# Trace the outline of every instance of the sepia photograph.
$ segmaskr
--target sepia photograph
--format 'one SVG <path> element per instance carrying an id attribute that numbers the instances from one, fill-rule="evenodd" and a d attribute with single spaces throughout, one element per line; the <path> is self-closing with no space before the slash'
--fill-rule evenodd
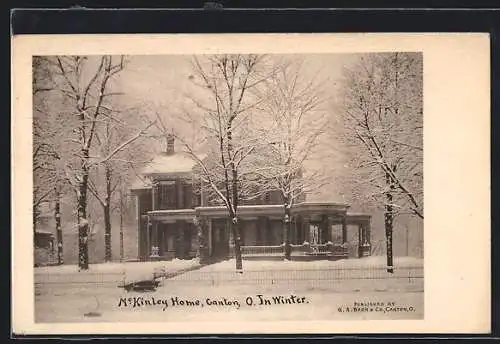
<path id="1" fill-rule="evenodd" d="M 33 56 L 33 216 L 35 255 L 35 318 L 37 322 L 133 320 L 137 321 L 221 318 L 225 321 L 250 319 L 259 320 L 422 318 L 424 306 L 423 241 L 423 54 L 418 52 L 358 54 L 280 55 L 239 54 L 178 56 Z"/>
<path id="2" fill-rule="evenodd" d="M 459 221 L 447 217 L 446 206 L 439 210 L 427 194 L 429 184 L 433 196 L 438 185 L 428 171 L 437 158 L 424 158 L 424 128 L 429 133 L 427 109 L 437 112 L 424 101 L 431 92 L 424 88 L 428 59 L 423 49 L 358 49 L 348 51 L 265 51 L 250 48 L 170 53 L 117 53 L 81 53 L 33 53 L 30 57 L 30 126 L 25 133 L 31 135 L 30 169 L 22 172 L 32 177 L 30 213 L 32 230 L 22 229 L 34 245 L 23 253 L 23 274 L 31 274 L 34 324 L 203 323 L 218 323 L 223 332 L 237 331 L 238 324 L 251 323 L 360 321 L 368 325 L 371 320 L 400 321 L 428 321 L 428 307 L 439 307 L 435 284 L 458 290 L 460 284 L 444 278 L 454 267 L 439 275 L 427 269 L 445 268 L 452 247 L 466 254 L 451 235 L 438 233 Z M 443 219 L 439 226 L 424 225 L 424 213 L 436 222 L 436 210 Z M 427 248 L 433 252 L 430 263 Z"/>

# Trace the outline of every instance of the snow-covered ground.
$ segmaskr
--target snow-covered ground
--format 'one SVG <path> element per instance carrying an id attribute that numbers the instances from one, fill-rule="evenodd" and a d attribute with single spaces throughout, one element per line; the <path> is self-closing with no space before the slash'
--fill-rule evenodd
<path id="1" fill-rule="evenodd" d="M 333 261 L 326 260 L 306 261 L 263 260 L 243 260 L 243 270 L 248 271 L 277 270 L 303 270 L 326 269 L 367 269 L 378 268 L 382 269 L 386 267 L 386 258 L 382 256 L 373 256 L 357 259 L 344 259 Z M 423 267 L 423 259 L 412 257 L 394 257 L 393 263 L 395 268 L 419 268 Z M 231 259 L 219 263 L 203 267 L 201 271 L 228 271 L 235 270 L 235 260 Z"/>
<path id="2" fill-rule="evenodd" d="M 411 257 L 396 257 L 394 261 L 394 273 L 387 273 L 384 257 L 370 257 L 358 259 L 349 259 L 334 261 L 321 260 L 309 262 L 273 260 L 267 261 L 243 261 L 243 273 L 236 272 L 234 259 L 223 261 L 216 264 L 205 266 L 198 270 L 178 275 L 166 281 L 166 285 L 192 285 L 212 287 L 227 286 L 231 285 L 234 289 L 243 286 L 264 287 L 269 286 L 274 287 L 295 288 L 311 290 L 328 290 L 336 292 L 392 292 L 423 291 L 423 260 Z"/>
<path id="3" fill-rule="evenodd" d="M 120 281 L 131 281 L 145 279 L 151 279 L 155 271 L 163 270 L 168 273 L 171 273 L 200 266 L 198 259 L 186 260 L 174 259 L 169 261 L 143 262 L 128 262 L 120 263 L 114 262 L 95 264 L 90 264 L 88 270 L 80 271 L 77 265 L 48 266 L 35 268 L 35 283 L 71 283 L 90 282 L 100 283 Z"/>
<path id="4" fill-rule="evenodd" d="M 172 272 L 175 266 L 182 270 L 196 265 L 198 261 L 177 261 L 148 263 L 100 264 L 87 272 L 79 273 L 67 267 L 36 268 L 35 299 L 35 322 L 69 322 L 110 321 L 130 322 L 153 321 L 234 321 L 293 320 L 408 319 L 423 318 L 424 297 L 423 288 L 423 262 L 418 259 L 403 257 L 395 259 L 395 275 L 384 272 L 385 262 L 384 257 L 369 257 L 369 258 L 334 261 L 300 262 L 266 261 L 243 261 L 244 273 L 240 274 L 234 271 L 234 260 L 229 260 L 184 273 L 167 280 L 153 293 L 126 292 L 115 283 L 120 274 L 115 272 L 125 266 L 129 274 L 151 274 L 153 269 L 164 266 Z M 339 312 L 339 307 L 350 307 L 361 302 L 377 302 L 385 304 L 379 311 L 361 312 Z M 273 297 L 294 295 L 294 300 L 300 299 L 305 302 L 289 304 L 275 304 Z M 392 307 L 414 307 L 409 311 L 391 311 Z M 260 305 L 259 296 L 271 300 L 271 304 Z M 100 317 L 85 317 L 87 312 L 98 312 Z M 68 279 L 77 277 L 81 282 L 71 283 Z M 253 305 L 246 304 L 251 298 Z M 354 275 L 344 271 L 355 271 Z M 223 302 L 214 305 L 213 301 Z M 97 280 L 93 276 L 102 276 Z"/>
<path id="5" fill-rule="evenodd" d="M 186 260 L 175 259 L 167 261 L 135 262 L 113 262 L 94 264 L 89 264 L 89 269 L 85 272 L 106 273 L 119 271 L 134 272 L 163 267 L 167 267 L 171 269 L 184 268 L 199 263 L 198 259 Z M 77 265 L 61 265 L 59 266 L 48 266 L 35 268 L 35 273 L 59 273 L 57 274 L 79 272 L 79 269 Z"/>

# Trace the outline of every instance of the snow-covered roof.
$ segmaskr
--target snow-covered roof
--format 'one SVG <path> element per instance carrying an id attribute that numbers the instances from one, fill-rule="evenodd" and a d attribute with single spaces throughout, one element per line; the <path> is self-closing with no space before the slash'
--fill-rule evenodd
<path id="1" fill-rule="evenodd" d="M 183 175 L 187 175 L 191 174 L 197 162 L 186 152 L 176 152 L 172 154 L 161 153 L 157 156 L 141 170 L 140 174 L 130 187 L 131 190 L 151 189 L 151 181 L 149 177 L 157 175 L 172 175 L 176 176 Z M 197 156 L 201 159 L 205 158 L 206 154 L 200 154 Z"/>
<path id="2" fill-rule="evenodd" d="M 187 153 L 182 152 L 178 152 L 170 155 L 164 153 L 160 154 L 154 158 L 152 162 L 147 165 L 142 171 L 142 174 L 147 175 L 168 173 L 191 172 L 196 163 Z"/>
<path id="3" fill-rule="evenodd" d="M 151 184 L 150 180 L 138 177 L 132 184 L 130 187 L 131 190 L 138 190 L 151 188 Z"/>
<path id="4" fill-rule="evenodd" d="M 35 233 L 37 235 L 53 236 L 54 236 L 54 233 L 53 233 L 49 231 L 40 230 L 36 230 Z"/>

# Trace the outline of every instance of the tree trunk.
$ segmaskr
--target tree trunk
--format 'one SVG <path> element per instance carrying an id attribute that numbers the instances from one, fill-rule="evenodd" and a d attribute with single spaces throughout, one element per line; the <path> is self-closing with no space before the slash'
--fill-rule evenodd
<path id="1" fill-rule="evenodd" d="M 393 261 L 393 218 L 394 218 L 392 201 L 393 203 L 393 196 L 390 191 L 386 193 L 385 218 L 385 228 L 386 240 L 387 262 L 387 272 L 392 273 L 394 272 Z M 394 184 L 392 183 L 392 179 L 389 174 L 386 174 L 386 181 L 392 191 L 393 187 L 394 189 Z"/>
<path id="2" fill-rule="evenodd" d="M 60 193 L 57 187 L 56 186 L 55 193 L 55 209 L 54 213 L 56 228 L 57 251 L 57 261 L 58 265 L 62 265 L 63 263 L 63 243 L 61 223 L 60 204 Z"/>
<path id="3" fill-rule="evenodd" d="M 38 218 L 40 214 L 39 210 L 39 206 L 37 205 L 35 205 L 33 211 L 33 232 L 35 235 L 37 228 Z"/>
<path id="4" fill-rule="evenodd" d="M 284 237 L 284 241 L 285 259 L 290 261 L 291 257 L 291 247 L 290 242 L 291 224 L 291 220 L 290 207 L 287 201 L 285 204 L 284 229 L 283 233 Z"/>
<path id="5" fill-rule="evenodd" d="M 124 259 L 124 242 L 123 223 L 123 196 L 121 188 L 120 191 L 120 216 L 120 261 L 123 261 Z"/>
<path id="6" fill-rule="evenodd" d="M 89 172 L 88 166 L 89 154 L 88 150 L 82 148 L 83 158 L 82 156 L 81 176 L 78 187 L 77 208 L 78 233 L 79 243 L 79 270 L 88 270 L 89 266 L 88 247 L 88 242 L 89 226 L 86 209 L 87 205 L 87 196 Z"/>
<path id="7" fill-rule="evenodd" d="M 80 195 L 78 198 L 78 226 L 79 248 L 79 266 L 80 270 L 88 270 L 89 266 L 88 247 L 88 238 L 89 224 L 87 219 L 86 208 L 87 198 Z M 83 182 L 79 187 L 80 193 L 83 193 L 85 188 L 85 187 L 81 185 L 85 184 Z"/>
<path id="8" fill-rule="evenodd" d="M 109 262 L 112 260 L 111 239 L 111 227 L 110 210 L 110 206 L 108 201 L 105 201 L 107 202 L 103 205 L 104 217 L 104 224 L 105 234 L 104 232 L 105 240 L 105 262 Z"/>
<path id="9" fill-rule="evenodd" d="M 105 164 L 106 193 L 103 207 L 104 215 L 105 240 L 105 262 L 108 262 L 112 260 L 111 235 L 111 210 L 110 203 L 112 190 L 111 192 L 111 170 L 108 164 Z"/>
<path id="10" fill-rule="evenodd" d="M 236 269 L 238 272 L 242 272 L 241 236 L 237 214 L 237 210 L 239 202 L 238 181 L 238 172 L 233 159 L 232 158 L 229 164 L 231 172 L 231 194 L 227 189 L 226 197 L 231 200 L 232 206 L 235 208 L 229 209 L 231 219 L 230 223 L 235 245 L 234 245 L 236 264 Z M 232 128 L 232 122 L 236 117 L 236 115 L 232 115 L 227 125 L 227 152 L 229 157 L 233 157 Z M 226 172 L 226 184 L 228 181 L 228 177 Z M 221 156 L 224 156 L 223 151 Z"/>
<path id="11" fill-rule="evenodd" d="M 233 215 L 230 224 L 234 240 L 234 250 L 236 262 L 236 268 L 237 272 L 242 272 L 242 263 L 241 242 L 241 237 L 239 227 L 239 222 L 237 217 Z"/>
<path id="12" fill-rule="evenodd" d="M 198 241 L 198 255 L 201 264 L 205 264 L 207 260 L 208 256 L 207 230 L 207 224 L 205 219 L 200 217 L 195 217 L 195 223 L 197 231 Z"/>

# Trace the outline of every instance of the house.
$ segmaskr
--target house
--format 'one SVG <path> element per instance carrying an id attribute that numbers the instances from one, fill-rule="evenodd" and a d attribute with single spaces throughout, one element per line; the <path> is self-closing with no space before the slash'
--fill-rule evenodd
<path id="1" fill-rule="evenodd" d="M 54 242 L 55 238 L 53 233 L 46 231 L 38 230 L 34 232 L 34 250 L 35 256 L 34 260 L 35 266 L 49 265 L 53 264 L 55 257 L 55 247 Z"/>
<path id="2" fill-rule="evenodd" d="M 136 200 L 139 259 L 143 261 L 179 258 L 188 259 L 199 255 L 201 259 L 208 260 L 224 259 L 233 256 L 233 239 L 229 226 L 227 209 L 211 202 L 203 191 L 197 192 L 194 170 L 196 163 L 187 153 L 175 151 L 174 138 L 170 136 L 167 141 L 166 150 L 154 158 L 150 164 L 143 169 L 141 179 L 130 188 Z M 325 258 L 347 258 L 347 233 L 348 225 L 355 225 L 358 231 L 357 256 L 361 257 L 371 255 L 370 230 L 371 218 L 369 214 L 352 214 L 348 212 L 350 205 L 338 203 L 309 203 L 307 197 L 303 201 L 294 205 L 291 210 L 291 225 L 290 241 L 292 249 L 292 258 L 318 257 Z M 245 202 L 237 208 L 242 242 L 242 253 L 244 257 L 284 257 L 283 231 L 284 208 L 277 193 L 270 192 L 260 198 Z"/>
<path id="3" fill-rule="evenodd" d="M 39 207 L 39 214 L 37 218 L 37 227 L 34 233 L 33 239 L 34 255 L 34 262 L 35 266 L 51 265 L 54 264 L 55 258 L 55 235 L 50 231 L 52 216 L 50 209 L 50 205 L 47 203 L 42 203 Z"/>

